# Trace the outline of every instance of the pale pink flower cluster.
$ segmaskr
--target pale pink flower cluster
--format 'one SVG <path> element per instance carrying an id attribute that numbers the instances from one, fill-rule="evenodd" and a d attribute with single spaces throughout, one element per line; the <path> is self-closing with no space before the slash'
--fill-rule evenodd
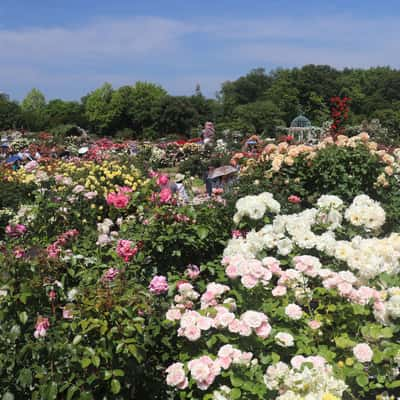
<path id="1" fill-rule="evenodd" d="M 236 333 L 242 336 L 250 336 L 253 332 L 259 337 L 263 339 L 268 337 L 272 329 L 268 322 L 267 316 L 261 312 L 251 311 L 247 311 L 238 319 L 233 312 L 236 308 L 236 304 L 234 299 L 227 298 L 221 305 L 221 296 L 231 289 L 227 286 L 212 282 L 208 285 L 206 290 L 200 298 L 202 313 L 192 310 L 194 301 L 200 296 L 189 283 L 183 283 L 178 286 L 179 294 L 175 296 L 175 304 L 167 311 L 166 318 L 171 321 L 180 321 L 180 326 L 178 329 L 178 336 L 185 337 L 191 341 L 196 341 L 201 337 L 202 331 L 206 331 L 212 328 L 219 329 L 227 329 L 232 333 Z"/>
<path id="2" fill-rule="evenodd" d="M 195 291 L 190 283 L 186 282 L 178 285 L 177 286 L 179 294 L 175 295 L 174 300 L 176 304 L 170 307 L 166 314 L 166 319 L 172 321 L 176 321 L 180 320 L 185 309 L 191 309 L 193 306 L 193 300 L 195 300 L 200 296 L 198 292 Z"/>
<path id="3" fill-rule="evenodd" d="M 36 323 L 35 328 L 34 337 L 37 339 L 44 337 L 45 337 L 50 326 L 50 322 L 49 322 L 48 318 L 43 317 L 39 316 Z"/>
<path id="4" fill-rule="evenodd" d="M 119 240 L 117 244 L 117 250 L 116 248 L 117 253 L 120 257 L 124 259 L 125 262 L 129 262 L 137 253 L 139 249 L 138 250 L 138 246 L 133 246 L 133 242 L 128 240 Z"/>
<path id="5" fill-rule="evenodd" d="M 221 371 L 221 366 L 218 360 L 214 361 L 208 356 L 202 356 L 202 357 L 192 360 L 188 362 L 188 368 L 190 372 L 192 377 L 195 381 L 197 386 L 200 390 L 206 390 L 209 388 Z"/>
<path id="6" fill-rule="evenodd" d="M 327 289 L 336 289 L 339 295 L 353 303 L 365 305 L 373 301 L 375 312 L 384 312 L 384 304 L 382 300 L 380 291 L 367 286 L 363 286 L 355 287 L 359 282 L 358 278 L 350 271 L 344 271 L 336 272 L 329 269 L 321 268 L 321 264 L 318 258 L 307 255 L 295 256 L 293 260 L 295 266 L 295 270 L 289 269 L 281 272 L 278 282 L 278 286 L 272 290 L 273 296 L 285 294 L 284 286 L 289 287 L 296 286 L 296 282 L 304 281 L 301 274 L 314 278 L 319 277 L 322 281 L 322 285 Z"/>
<path id="7" fill-rule="evenodd" d="M 209 356 L 202 356 L 192 360 L 186 364 L 191 376 L 200 390 L 207 390 L 213 383 L 216 377 L 220 375 L 222 370 L 226 370 L 232 365 L 250 366 L 254 355 L 250 352 L 243 352 L 235 348 L 231 345 L 228 344 L 221 347 L 218 352 L 216 360 L 214 360 Z M 168 385 L 181 389 L 187 388 L 188 384 L 188 379 L 185 372 L 185 367 L 183 363 L 177 362 L 168 367 L 166 371 L 167 373 L 166 381 Z"/>
<path id="8" fill-rule="evenodd" d="M 178 362 L 169 366 L 166 370 L 167 373 L 166 382 L 169 386 L 172 386 L 182 390 L 188 387 L 188 379 L 185 372 L 183 363 Z"/>
<path id="9" fill-rule="evenodd" d="M 290 319 L 297 320 L 298 320 L 302 318 L 303 312 L 300 306 L 297 305 L 292 303 L 285 307 L 285 313 Z"/>
<path id="10" fill-rule="evenodd" d="M 327 363 L 324 357 L 320 356 L 311 356 L 305 357 L 301 355 L 297 355 L 292 358 L 290 362 L 293 368 L 300 370 L 303 363 L 311 363 L 315 369 L 329 369 L 330 367 Z"/>
<path id="11" fill-rule="evenodd" d="M 373 300 L 375 309 L 379 309 L 382 304 L 380 292 L 374 288 L 363 286 L 357 288 L 353 285 L 359 282 L 352 272 L 348 271 L 340 271 L 339 273 L 326 269 L 321 270 L 319 275 L 323 279 L 322 284 L 327 289 L 335 289 L 338 291 L 339 295 L 357 304 L 366 305 Z"/>
<path id="12" fill-rule="evenodd" d="M 209 307 L 215 306 L 219 304 L 218 299 L 225 293 L 230 290 L 229 286 L 224 285 L 213 282 L 212 282 L 207 285 L 207 286 L 206 290 L 201 297 L 201 308 L 203 309 Z"/>
<path id="13" fill-rule="evenodd" d="M 183 313 L 180 319 L 180 327 L 178 330 L 178 336 L 186 337 L 190 341 L 197 341 L 201 336 L 201 331 L 205 331 L 210 329 L 214 324 L 214 320 L 208 316 L 204 316 L 196 311 L 188 310 Z"/>
<path id="14" fill-rule="evenodd" d="M 228 344 L 221 347 L 218 352 L 218 359 L 219 363 L 223 369 L 227 369 L 233 364 L 240 365 L 249 366 L 252 360 L 253 356 L 252 352 L 242 352 L 241 350 L 234 348 L 232 345 Z"/>
<path id="15" fill-rule="evenodd" d="M 148 288 L 151 293 L 156 295 L 160 295 L 168 291 L 168 284 L 167 280 L 165 276 L 154 276 L 150 283 Z"/>
<path id="16" fill-rule="evenodd" d="M 321 268 L 321 264 L 318 258 L 312 256 L 306 255 L 302 255 L 300 256 L 296 256 L 293 260 L 296 271 L 297 270 L 310 277 L 315 277 L 319 274 L 318 273 Z"/>
<path id="17" fill-rule="evenodd" d="M 272 258 L 273 257 L 268 257 L 266 263 L 260 261 L 256 259 L 247 260 L 243 255 L 238 255 L 231 257 L 225 257 L 223 262 L 226 266 L 225 272 L 230 279 L 241 278 L 241 284 L 248 289 L 254 288 L 258 283 L 262 283 L 264 286 L 268 285 L 272 277 L 272 271 L 274 270 L 274 266 L 279 266 L 279 261 Z"/>
<path id="18" fill-rule="evenodd" d="M 361 343 L 356 345 L 353 349 L 353 353 L 357 360 L 362 363 L 371 362 L 373 357 L 373 351 L 369 345 L 365 343 Z"/>

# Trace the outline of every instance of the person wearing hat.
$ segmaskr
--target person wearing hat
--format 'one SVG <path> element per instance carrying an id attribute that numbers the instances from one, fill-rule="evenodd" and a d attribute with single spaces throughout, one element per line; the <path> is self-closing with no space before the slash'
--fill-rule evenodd
<path id="1" fill-rule="evenodd" d="M 177 190 L 176 191 L 178 198 L 178 199 L 184 203 L 188 203 L 189 199 L 189 198 L 186 192 L 185 187 L 183 183 L 185 176 L 182 174 L 178 173 L 175 177 L 175 182 Z"/>

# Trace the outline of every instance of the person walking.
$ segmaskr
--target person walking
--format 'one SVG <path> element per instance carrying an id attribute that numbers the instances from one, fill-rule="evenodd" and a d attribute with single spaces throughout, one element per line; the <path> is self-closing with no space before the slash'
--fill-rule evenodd
<path id="1" fill-rule="evenodd" d="M 183 182 L 185 178 L 186 177 L 182 174 L 178 173 L 175 177 L 176 192 L 179 200 L 184 203 L 188 203 L 189 199 Z"/>

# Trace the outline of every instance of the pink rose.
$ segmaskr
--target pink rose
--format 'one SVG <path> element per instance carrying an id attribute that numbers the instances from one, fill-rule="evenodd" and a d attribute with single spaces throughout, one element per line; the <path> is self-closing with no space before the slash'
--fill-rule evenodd
<path id="1" fill-rule="evenodd" d="M 290 203 L 297 204 L 301 202 L 301 198 L 295 195 L 290 195 L 288 198 L 288 200 Z"/>
<path id="2" fill-rule="evenodd" d="M 49 299 L 51 302 L 55 301 L 57 296 L 55 291 L 54 290 L 50 290 L 49 295 Z"/>
<path id="3" fill-rule="evenodd" d="M 301 319 L 303 313 L 302 308 L 295 304 L 289 304 L 285 309 L 285 313 L 290 319 L 297 320 Z"/>
<path id="4" fill-rule="evenodd" d="M 101 279 L 102 282 L 111 282 L 119 275 L 120 271 L 116 268 L 111 267 L 105 272 L 104 273 Z"/>
<path id="5" fill-rule="evenodd" d="M 257 328 L 256 329 L 255 331 L 258 337 L 264 339 L 268 338 L 270 334 L 272 329 L 269 323 L 267 322 L 263 322 L 261 326 Z"/>
<path id="6" fill-rule="evenodd" d="M 139 250 L 137 246 L 132 246 L 134 242 L 127 240 L 119 240 L 117 244 L 117 248 L 116 250 L 118 255 L 123 258 L 125 262 L 129 262 L 133 256 L 134 257 L 137 254 L 138 250 Z"/>
<path id="7" fill-rule="evenodd" d="M 68 319 L 69 320 L 73 319 L 73 314 L 71 310 L 66 308 L 63 308 L 62 315 L 64 319 Z"/>
<path id="8" fill-rule="evenodd" d="M 272 295 L 275 297 L 284 296 L 287 292 L 287 288 L 285 286 L 277 285 L 272 291 Z"/>
<path id="9" fill-rule="evenodd" d="M 108 205 L 112 205 L 116 208 L 120 209 L 124 208 L 128 205 L 129 201 L 129 197 L 123 193 L 121 192 L 116 193 L 118 194 L 113 193 L 109 193 L 107 196 L 106 200 Z"/>
<path id="10" fill-rule="evenodd" d="M 190 341 L 197 341 L 201 336 L 201 332 L 200 328 L 194 325 L 186 328 L 185 329 L 184 334 L 186 338 Z"/>
<path id="11" fill-rule="evenodd" d="M 162 186 L 163 186 L 167 185 L 169 181 L 169 177 L 166 175 L 162 175 L 158 176 L 156 181 L 157 185 Z"/>
<path id="12" fill-rule="evenodd" d="M 37 339 L 41 338 L 46 336 L 47 332 L 48 328 L 49 330 L 50 324 L 48 318 L 46 318 L 39 316 L 36 323 L 35 328 L 34 337 Z"/>
<path id="13" fill-rule="evenodd" d="M 190 279 L 195 280 L 200 274 L 200 270 L 198 266 L 193 264 L 189 264 L 186 269 L 185 273 Z"/>
<path id="14" fill-rule="evenodd" d="M 178 387 L 182 389 L 184 389 L 187 385 L 188 384 L 186 375 L 184 370 L 184 366 L 183 364 L 178 362 L 173 364 L 166 369 L 167 375 L 166 381 L 169 386 L 173 386 Z"/>
<path id="15" fill-rule="evenodd" d="M 20 259 L 18 258 L 23 258 L 25 255 L 26 254 L 24 249 L 19 248 L 15 248 L 13 252 L 15 257 L 15 258 Z"/>
<path id="16" fill-rule="evenodd" d="M 362 363 L 369 362 L 371 362 L 373 357 L 373 351 L 368 344 L 364 343 L 363 343 L 356 345 L 353 349 L 353 353 L 357 360 Z"/>
<path id="17" fill-rule="evenodd" d="M 167 280 L 165 276 L 154 276 L 150 283 L 148 288 L 151 293 L 156 295 L 160 295 L 168 291 L 168 284 Z"/>
<path id="18" fill-rule="evenodd" d="M 86 199 L 90 200 L 96 197 L 97 195 L 97 191 L 90 191 L 92 192 L 88 192 L 84 194 L 84 196 Z"/>
<path id="19" fill-rule="evenodd" d="M 226 276 L 227 274 L 228 278 L 233 279 L 237 278 L 239 276 L 239 272 L 238 268 L 234 265 L 230 264 L 231 265 L 228 265 L 225 271 L 226 271 Z"/>
<path id="20" fill-rule="evenodd" d="M 7 225 L 5 230 L 6 234 L 10 237 L 15 237 L 13 238 L 19 237 L 26 233 L 27 229 L 25 225 L 21 224 L 18 224 L 14 225 Z"/>
<path id="21" fill-rule="evenodd" d="M 316 320 L 312 320 L 308 322 L 308 325 L 311 329 L 316 330 L 320 328 L 321 326 L 321 322 L 320 322 Z"/>
<path id="22" fill-rule="evenodd" d="M 172 198 L 172 191 L 168 188 L 164 188 L 160 191 L 159 196 L 160 202 L 164 204 L 170 202 L 170 201 Z"/>
<path id="23" fill-rule="evenodd" d="M 182 315 L 179 309 L 176 308 L 172 308 L 168 310 L 166 314 L 166 319 L 170 321 L 177 321 L 181 319 L 181 315 Z"/>
<path id="24" fill-rule="evenodd" d="M 249 289 L 253 288 L 257 285 L 258 281 L 258 279 L 253 277 L 252 275 L 247 274 L 243 276 L 242 275 L 241 282 L 245 288 Z"/>

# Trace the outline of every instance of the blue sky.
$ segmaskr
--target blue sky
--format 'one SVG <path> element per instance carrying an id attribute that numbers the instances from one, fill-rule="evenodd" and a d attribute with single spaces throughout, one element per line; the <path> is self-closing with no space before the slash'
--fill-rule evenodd
<path id="1" fill-rule="evenodd" d="M 34 86 L 43 91 L 47 98 L 77 99 L 107 81 L 117 87 L 143 80 L 159 83 L 171 93 L 179 95 L 193 93 L 196 83 L 200 84 L 204 95 L 213 96 L 223 81 L 235 79 L 256 67 L 272 68 L 299 66 L 310 63 L 331 65 L 339 68 L 387 65 L 398 68 L 400 64 L 400 23 L 400 2 L 392 0 L 374 1 L 255 0 L 164 0 L 68 0 L 0 0 L 0 91 L 8 93 L 13 99 L 21 99 Z"/>

